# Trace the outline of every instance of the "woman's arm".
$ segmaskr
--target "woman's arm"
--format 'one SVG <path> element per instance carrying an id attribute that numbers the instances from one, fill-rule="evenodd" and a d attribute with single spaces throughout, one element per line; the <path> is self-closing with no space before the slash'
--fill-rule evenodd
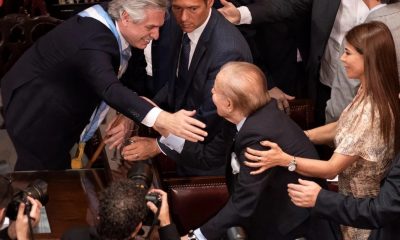
<path id="1" fill-rule="evenodd" d="M 306 176 L 318 177 L 328 179 L 334 178 L 339 173 L 349 166 L 359 158 L 358 156 L 350 156 L 337 153 L 334 153 L 328 161 L 323 161 L 314 159 L 310 159 L 293 156 L 286 153 L 275 143 L 267 141 L 262 141 L 260 144 L 266 147 L 270 147 L 270 149 L 265 151 L 261 151 L 249 148 L 246 149 L 245 157 L 252 161 L 245 161 L 245 165 L 259 169 L 250 173 L 253 174 L 259 174 L 272 167 L 277 166 L 287 167 L 295 158 L 296 164 L 296 172 Z"/>
<path id="2" fill-rule="evenodd" d="M 323 126 L 308 130 L 304 131 L 304 132 L 310 140 L 312 142 L 315 144 L 321 144 L 332 145 L 333 143 L 334 138 L 336 134 L 337 124 L 337 122 L 333 122 Z"/>

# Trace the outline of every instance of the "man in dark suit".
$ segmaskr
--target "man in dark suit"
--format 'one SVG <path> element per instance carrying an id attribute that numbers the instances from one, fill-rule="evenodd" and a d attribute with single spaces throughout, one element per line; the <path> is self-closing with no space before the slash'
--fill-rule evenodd
<path id="1" fill-rule="evenodd" d="M 304 207 L 314 207 L 313 212 L 318 216 L 329 219 L 341 224 L 359 228 L 374 229 L 371 233 L 369 240 L 394 240 L 399 238 L 400 234 L 400 153 L 393 160 L 393 165 L 389 172 L 387 177 L 382 182 L 382 186 L 378 195 L 374 198 L 365 198 L 359 199 L 322 189 L 319 185 L 313 182 L 303 180 L 299 180 L 300 184 L 289 184 L 289 193 L 293 201 L 297 206 Z"/>
<path id="2" fill-rule="evenodd" d="M 244 1 L 238 0 L 230 1 L 220 0 L 224 7 L 218 10 L 230 21 L 236 24 L 250 24 L 256 28 L 255 41 L 260 57 L 255 63 L 263 69 L 268 76 L 268 83 L 270 95 L 278 100 L 279 107 L 283 110 L 289 108 L 288 100 L 294 99 L 292 96 L 302 96 L 305 88 L 304 79 L 304 64 L 307 60 L 308 56 L 309 40 L 309 25 L 312 0 L 264 0 Z"/>
<path id="3" fill-rule="evenodd" d="M 195 112 L 181 111 L 172 115 L 151 104 L 126 87 L 119 81 L 130 55 L 130 46 L 143 49 L 153 39 L 157 39 L 160 27 L 163 23 L 167 4 L 166 0 L 140 1 L 128 1 L 114 0 L 103 6 L 95 5 L 83 14 L 72 17 L 41 38 L 23 55 L 1 81 L 6 127 L 17 152 L 18 158 L 15 170 L 65 169 L 70 167 L 69 149 L 77 142 L 82 131 L 88 123 L 92 113 L 102 100 L 126 116 L 149 127 L 153 127 L 164 135 L 171 133 L 193 141 L 201 140 L 206 133 L 200 129 L 204 124 L 190 117 Z M 89 124 L 100 123 L 101 119 L 94 118 Z"/>
<path id="4" fill-rule="evenodd" d="M 141 138 L 136 138 L 134 143 L 124 149 L 124 159 L 135 160 L 147 158 L 162 152 L 177 162 L 179 175 L 224 175 L 225 153 L 220 145 L 214 143 L 214 139 L 221 131 L 223 119 L 217 115 L 216 109 L 211 97 L 211 90 L 217 73 L 222 65 L 230 61 L 252 61 L 251 53 L 247 44 L 240 32 L 217 11 L 212 8 L 213 0 L 175 0 L 171 2 L 173 16 L 165 24 L 161 30 L 159 40 L 153 41 L 152 58 L 153 81 L 165 83 L 164 87 L 157 93 L 153 100 L 162 107 L 171 111 L 182 108 L 196 111 L 195 117 L 207 125 L 206 130 L 209 134 L 203 143 L 193 143 L 179 139 L 174 136 L 152 140 Z M 183 33 L 190 38 L 190 54 L 188 71 L 186 76 L 182 79 L 180 60 Z"/>
<path id="5" fill-rule="evenodd" d="M 333 231 L 329 222 L 311 217 L 309 210 L 296 207 L 291 203 L 286 191 L 287 184 L 295 181 L 300 175 L 295 172 L 296 163 L 294 158 L 288 168 L 276 167 L 265 172 L 260 175 L 250 175 L 251 169 L 244 164 L 245 158 L 244 153 L 248 147 L 263 149 L 259 142 L 265 139 L 274 140 L 283 144 L 285 149 L 295 156 L 307 156 L 318 157 L 312 144 L 297 125 L 283 112 L 277 108 L 276 101 L 271 99 L 266 90 L 265 76 L 259 68 L 252 64 L 241 62 L 232 62 L 223 66 L 216 78 L 212 92 L 214 101 L 219 115 L 235 125 L 238 131 L 232 148 L 233 152 L 229 156 L 230 161 L 227 165 L 232 167 L 227 168 L 227 179 L 230 191 L 230 197 L 228 201 L 218 214 L 194 232 L 198 239 L 219 239 L 230 226 L 243 226 L 249 239 L 271 239 L 275 240 L 284 239 L 294 239 L 304 237 L 308 239 L 334 239 Z M 227 134 L 226 140 L 231 141 L 232 134 Z M 324 183 L 323 179 L 318 182 Z"/>

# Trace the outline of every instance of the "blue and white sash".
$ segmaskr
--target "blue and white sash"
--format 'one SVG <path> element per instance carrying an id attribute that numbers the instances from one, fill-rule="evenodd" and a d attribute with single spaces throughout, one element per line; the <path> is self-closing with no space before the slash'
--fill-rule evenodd
<path id="1" fill-rule="evenodd" d="M 118 73 L 118 78 L 120 78 L 126 70 L 131 53 L 130 48 L 122 49 L 122 45 L 121 38 L 113 21 L 105 10 L 99 5 L 95 5 L 77 14 L 83 17 L 90 17 L 95 19 L 99 21 L 109 28 L 112 32 L 116 38 L 119 46 L 120 54 L 120 65 Z M 109 107 L 103 100 L 97 108 L 96 108 L 91 117 L 89 122 L 81 134 L 80 138 L 80 142 L 86 142 L 92 137 L 99 126 L 104 119 L 110 107 Z"/>

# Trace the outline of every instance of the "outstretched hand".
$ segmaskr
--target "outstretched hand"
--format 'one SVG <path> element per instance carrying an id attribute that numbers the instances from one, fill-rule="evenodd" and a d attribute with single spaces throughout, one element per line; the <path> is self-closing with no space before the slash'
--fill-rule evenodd
<path id="1" fill-rule="evenodd" d="M 192 142 L 203 141 L 205 136 L 207 136 L 207 132 L 203 130 L 206 126 L 205 124 L 198 120 L 192 117 L 196 114 L 196 110 L 190 111 L 185 110 L 181 110 L 173 114 L 163 111 L 160 113 L 154 125 L 154 129 L 166 138 L 169 134 L 173 134 L 177 136 L 185 139 Z"/>
<path id="2" fill-rule="evenodd" d="M 316 183 L 312 181 L 310 181 L 299 179 L 299 184 L 288 184 L 288 192 L 292 202 L 297 206 L 302 207 L 314 207 L 319 193 L 321 191 L 321 187 Z"/>
<path id="3" fill-rule="evenodd" d="M 240 22 L 241 16 L 239 11 L 231 2 L 224 0 L 220 0 L 220 1 L 223 6 L 217 10 L 229 21 L 234 24 L 239 24 Z"/>
<path id="4" fill-rule="evenodd" d="M 259 143 L 265 147 L 269 147 L 269 150 L 257 150 L 250 148 L 246 148 L 245 157 L 251 161 L 246 161 L 243 163 L 247 166 L 255 168 L 259 168 L 258 170 L 250 172 L 251 175 L 259 174 L 273 167 L 278 166 L 287 166 L 291 160 L 287 161 L 286 159 L 291 159 L 290 155 L 286 154 L 277 144 L 269 141 L 263 141 Z"/>

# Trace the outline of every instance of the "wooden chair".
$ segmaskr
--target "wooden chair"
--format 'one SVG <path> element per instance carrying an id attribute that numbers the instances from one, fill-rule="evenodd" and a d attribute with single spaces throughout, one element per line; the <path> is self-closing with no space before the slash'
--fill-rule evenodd
<path id="1" fill-rule="evenodd" d="M 36 40 L 59 24 L 62 21 L 49 16 L 41 16 L 32 18 L 26 14 L 9 14 L 0 19 L 0 88 L 1 86 L 1 79 L 5 74 L 14 64 L 19 58 Z M 2 116 L 2 107 L 0 104 L 0 113 Z M 4 126 L 0 126 L 0 128 L 4 128 Z"/>
<path id="2" fill-rule="evenodd" d="M 0 79 L 7 72 L 18 59 L 36 40 L 58 25 L 62 21 L 49 16 L 41 16 L 32 18 L 25 14 L 10 14 L 0 19 Z"/>

